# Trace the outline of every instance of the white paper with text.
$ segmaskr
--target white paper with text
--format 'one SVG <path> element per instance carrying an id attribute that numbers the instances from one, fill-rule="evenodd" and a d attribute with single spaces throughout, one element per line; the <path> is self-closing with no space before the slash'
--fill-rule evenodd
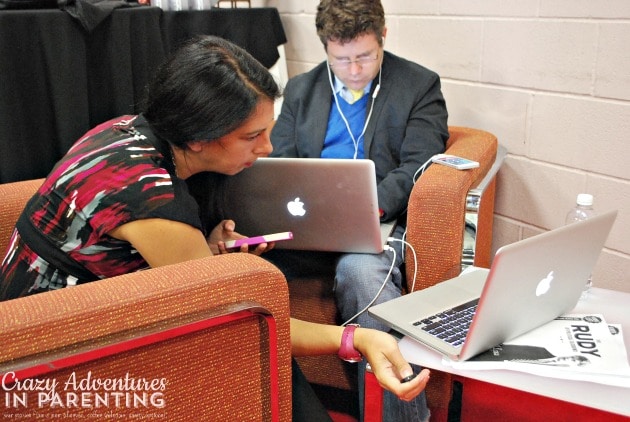
<path id="1" fill-rule="evenodd" d="M 444 358 L 443 363 L 454 368 L 469 370 L 502 369 L 520 371 L 548 377 L 588 381 L 630 388 L 630 369 L 620 324 L 608 324 L 600 314 L 567 314 L 527 333 L 466 361 L 457 362 Z"/>

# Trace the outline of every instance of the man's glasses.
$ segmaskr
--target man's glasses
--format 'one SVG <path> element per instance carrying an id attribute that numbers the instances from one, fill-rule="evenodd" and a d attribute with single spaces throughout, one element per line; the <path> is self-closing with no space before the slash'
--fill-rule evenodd
<path id="1" fill-rule="evenodd" d="M 350 67 L 354 63 L 361 67 L 371 64 L 378 60 L 378 53 L 368 56 L 363 56 L 353 60 L 342 58 L 344 59 L 338 59 L 330 62 L 330 67 L 337 69 L 346 69 Z"/>

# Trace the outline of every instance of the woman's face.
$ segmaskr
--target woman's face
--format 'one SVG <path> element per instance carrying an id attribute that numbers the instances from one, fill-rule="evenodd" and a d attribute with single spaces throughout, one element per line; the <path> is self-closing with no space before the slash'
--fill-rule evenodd
<path id="1" fill-rule="evenodd" d="M 266 98 L 260 100 L 250 117 L 239 127 L 226 135 L 211 142 L 202 141 L 190 143 L 189 147 L 194 150 L 198 149 L 198 155 L 200 166 L 199 171 L 210 171 L 230 175 L 234 175 L 253 164 L 258 158 L 268 156 L 273 150 L 269 136 L 274 114 L 274 102 Z"/>

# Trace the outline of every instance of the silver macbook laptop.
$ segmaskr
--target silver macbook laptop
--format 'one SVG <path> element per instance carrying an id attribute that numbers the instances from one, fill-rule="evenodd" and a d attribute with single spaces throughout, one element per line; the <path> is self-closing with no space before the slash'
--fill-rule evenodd
<path id="1" fill-rule="evenodd" d="M 225 214 L 236 222 L 236 231 L 247 236 L 257 236 L 271 233 L 291 231 L 294 239 L 276 243 L 276 248 L 323 251 L 366 253 L 380 253 L 393 228 L 393 223 L 380 226 L 374 163 L 370 160 L 308 158 L 261 158 L 256 161 L 253 166 L 228 179 L 224 202 Z"/>
<path id="2" fill-rule="evenodd" d="M 566 226 L 502 247 L 497 251 L 490 270 L 478 268 L 436 285 L 369 308 L 369 314 L 400 332 L 423 343 L 454 360 L 465 360 L 539 326 L 574 308 L 585 286 L 586 280 L 594 267 L 615 219 L 617 211 L 612 211 L 602 215 Z M 458 325 L 463 325 L 464 331 L 463 337 L 456 334 Z"/>

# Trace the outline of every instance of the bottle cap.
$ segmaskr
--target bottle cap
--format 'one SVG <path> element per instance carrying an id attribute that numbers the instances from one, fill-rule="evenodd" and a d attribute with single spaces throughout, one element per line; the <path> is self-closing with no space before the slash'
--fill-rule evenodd
<path id="1" fill-rule="evenodd" d="M 577 196 L 577 204 L 580 205 L 585 206 L 589 206 L 593 205 L 593 195 L 589 194 L 586 194 L 582 193 Z"/>

